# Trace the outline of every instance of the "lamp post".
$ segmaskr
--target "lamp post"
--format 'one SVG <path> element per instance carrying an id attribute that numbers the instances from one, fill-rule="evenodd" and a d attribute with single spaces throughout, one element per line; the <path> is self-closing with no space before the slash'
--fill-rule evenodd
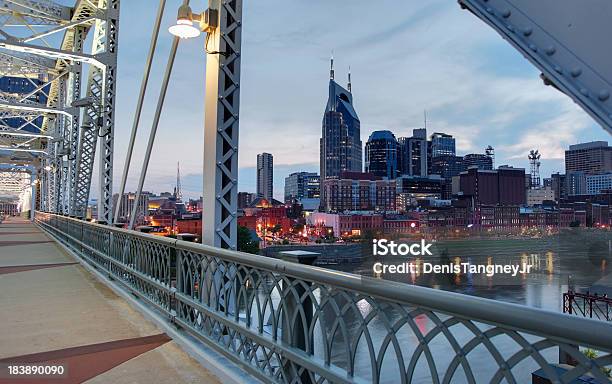
<path id="1" fill-rule="evenodd" d="M 204 47 L 207 54 L 204 136 L 204 180 L 203 187 L 202 242 L 208 245 L 235 250 L 237 245 L 237 192 L 239 113 L 242 0 L 209 0 L 209 8 L 201 14 L 194 14 L 186 1 L 179 9 L 176 24 L 169 28 L 169 32 L 181 38 L 193 38 L 199 36 L 200 32 L 207 32 Z"/>

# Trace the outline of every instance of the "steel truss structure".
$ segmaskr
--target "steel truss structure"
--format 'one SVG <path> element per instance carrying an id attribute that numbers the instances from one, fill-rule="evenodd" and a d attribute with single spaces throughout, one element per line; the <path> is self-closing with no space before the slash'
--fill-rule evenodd
<path id="1" fill-rule="evenodd" d="M 458 0 L 461 6 L 469 10 L 497 32 L 542 72 L 541 77 L 545 84 L 553 86 L 566 94 L 590 115 L 606 130 L 612 135 L 612 63 L 608 40 L 612 30 L 612 25 L 609 21 L 612 14 L 612 2 L 605 0 L 592 0 L 587 7 L 583 2 L 568 0 Z"/>
<path id="2" fill-rule="evenodd" d="M 0 69 L 2 76 L 21 78 L 31 83 L 28 92 L 0 92 L 0 164 L 29 164 L 37 166 L 40 183 L 40 207 L 46 211 L 81 217 L 85 216 L 89 198 L 97 145 L 99 140 L 99 220 L 112 222 L 112 168 L 119 10 L 119 0 L 77 0 L 73 7 L 58 4 L 51 0 L 0 0 Z M 88 36 L 92 36 L 92 52 L 84 53 L 84 46 Z M 88 79 L 84 91 L 82 84 L 84 64 L 88 65 Z"/>
<path id="3" fill-rule="evenodd" d="M 218 27 L 210 34 L 207 48 L 205 117 L 204 156 L 203 242 L 208 245 L 235 250 L 237 245 L 237 194 L 240 76 L 242 20 L 242 0 L 210 0 L 209 9 L 218 9 Z"/>

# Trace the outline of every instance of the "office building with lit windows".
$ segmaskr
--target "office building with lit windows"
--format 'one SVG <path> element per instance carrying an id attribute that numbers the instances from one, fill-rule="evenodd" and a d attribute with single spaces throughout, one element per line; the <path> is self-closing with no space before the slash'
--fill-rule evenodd
<path id="1" fill-rule="evenodd" d="M 436 132 L 431 135 L 430 139 L 431 145 L 431 154 L 432 160 L 439 156 L 455 156 L 456 152 L 455 138 L 451 135 L 438 132 Z"/>
<path id="2" fill-rule="evenodd" d="M 398 143 L 394 135 L 389 130 L 374 131 L 370 136 L 365 147 L 365 167 L 367 172 L 377 176 L 389 179 L 394 179 L 398 174 Z"/>
<path id="3" fill-rule="evenodd" d="M 284 199 L 286 203 L 290 203 L 304 199 L 312 199 L 320 197 L 320 179 L 318 173 L 308 172 L 294 172 L 285 178 Z"/>
<path id="4" fill-rule="evenodd" d="M 268 153 L 262 153 L 257 155 L 257 193 L 258 197 L 262 197 L 268 200 L 272 200 L 273 196 L 273 156 Z"/>

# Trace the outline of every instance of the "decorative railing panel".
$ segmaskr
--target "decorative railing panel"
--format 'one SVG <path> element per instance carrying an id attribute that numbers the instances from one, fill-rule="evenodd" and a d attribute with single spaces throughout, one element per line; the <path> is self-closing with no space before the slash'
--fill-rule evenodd
<path id="1" fill-rule="evenodd" d="M 37 212 L 37 222 L 86 261 L 93 264 L 168 316 L 170 320 L 266 382 L 297 383 L 358 382 L 391 383 L 530 383 L 532 373 L 538 370 L 552 382 L 569 383 L 587 373 L 598 382 L 609 382 L 607 367 L 612 365 L 612 326 L 608 323 L 426 288 L 375 279 L 159 237 Z M 574 365 L 558 366 L 559 359 Z"/>

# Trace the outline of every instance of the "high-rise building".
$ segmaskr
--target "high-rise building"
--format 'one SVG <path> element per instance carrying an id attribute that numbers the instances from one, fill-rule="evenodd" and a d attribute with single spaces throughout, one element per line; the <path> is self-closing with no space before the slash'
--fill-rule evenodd
<path id="1" fill-rule="evenodd" d="M 257 155 L 257 194 L 259 197 L 263 197 L 270 201 L 273 197 L 273 156 L 270 154 L 265 152 Z"/>
<path id="2" fill-rule="evenodd" d="M 50 85 L 45 86 L 41 89 L 37 91 L 35 90 L 45 83 L 42 79 L 21 77 L 5 76 L 0 76 L 0 90 L 6 94 L 22 97 L 29 95 L 26 101 L 41 104 L 46 104 L 49 91 Z M 41 116 L 31 121 L 27 121 L 19 117 L 7 117 L 3 119 L 4 123 L 9 127 L 31 132 L 38 132 L 42 125 L 43 121 L 43 117 Z"/>
<path id="3" fill-rule="evenodd" d="M 431 154 L 432 160 L 439 156 L 449 155 L 450 156 L 454 156 L 456 153 L 455 142 L 455 138 L 451 135 L 443 133 L 436 132 L 432 134 L 430 139 L 431 143 Z"/>
<path id="4" fill-rule="evenodd" d="M 587 174 L 595 174 L 608 173 L 612 172 L 612 148 L 604 141 L 595 141 L 581 144 L 572 145 L 565 152 L 565 162 L 566 174 L 573 172 L 583 172 Z"/>
<path id="5" fill-rule="evenodd" d="M 574 171 L 566 173 L 566 188 L 568 196 L 582 195 L 586 194 L 586 173 L 581 171 Z"/>
<path id="6" fill-rule="evenodd" d="M 334 78 L 333 57 L 331 63 L 328 99 L 322 123 L 322 136 L 320 140 L 320 173 L 321 181 L 338 178 L 341 172 L 349 171 L 362 172 L 362 142 L 360 136 L 360 121 L 354 108 L 351 90 L 350 73 L 349 77 L 348 90 L 339 85 Z"/>
<path id="7" fill-rule="evenodd" d="M 320 194 L 320 179 L 318 173 L 308 172 L 294 172 L 285 178 L 284 197 L 286 203 L 291 203 L 297 200 L 300 200 L 305 198 L 310 199 L 315 198 L 319 198 Z"/>
<path id="8" fill-rule="evenodd" d="M 416 176 L 402 176 L 396 179 L 397 207 L 401 211 L 406 210 L 408 206 L 416 206 L 419 200 L 438 199 L 442 198 L 443 192 L 443 182 L 444 180 L 437 175 L 431 175 L 426 177 Z"/>
<path id="9" fill-rule="evenodd" d="M 432 158 L 431 171 L 430 170 L 431 175 L 438 175 L 443 178 L 444 181 L 442 191 L 442 199 L 451 199 L 453 194 L 452 187 L 452 178 L 457 176 L 462 172 L 466 170 L 466 167 L 462 157 L 453 155 L 440 155 Z"/>
<path id="10" fill-rule="evenodd" d="M 468 168 L 468 170 L 460 174 L 460 190 L 464 196 L 472 197 L 475 204 L 494 205 L 521 205 L 525 203 L 526 199 L 525 176 L 525 170 L 520 168 L 505 167 L 500 167 L 496 170 L 482 170 L 475 167 Z"/>
<path id="11" fill-rule="evenodd" d="M 605 190 L 612 190 L 612 173 L 605 173 L 607 174 L 587 175 L 586 178 L 586 193 L 590 195 L 595 195 L 600 193 Z"/>
<path id="12" fill-rule="evenodd" d="M 348 175 L 337 179 L 330 179 L 323 181 L 321 185 L 322 191 L 324 197 L 321 201 L 321 211 L 326 212 L 365 211 L 396 211 L 396 187 L 395 180 L 376 180 L 372 177 L 356 177 Z"/>
<path id="13" fill-rule="evenodd" d="M 370 135 L 365 147 L 365 166 L 366 172 L 371 173 L 377 176 L 389 179 L 395 179 L 398 173 L 398 143 L 393 133 L 387 130 L 375 131 Z"/>
<path id="14" fill-rule="evenodd" d="M 398 144 L 399 154 L 398 153 L 399 172 L 401 175 L 416 176 L 420 176 L 424 177 L 428 175 L 430 151 L 429 150 L 429 144 L 427 140 L 427 136 L 426 129 L 421 128 L 419 129 L 413 129 L 413 137 L 402 137 L 398 139 L 399 145 Z"/>
<path id="15" fill-rule="evenodd" d="M 432 158 L 431 173 L 440 176 L 445 179 L 449 179 L 460 174 L 462 172 L 466 170 L 466 167 L 462 157 L 453 155 L 442 155 Z"/>
<path id="16" fill-rule="evenodd" d="M 565 174 L 561 174 L 557 172 L 557 173 L 551 175 L 551 186 L 554 192 L 554 197 L 556 201 L 567 198 L 567 187 L 566 176 Z"/>
<path id="17" fill-rule="evenodd" d="M 463 159 L 466 169 L 474 166 L 481 170 L 493 170 L 493 161 L 491 157 L 485 154 L 466 154 Z"/>

